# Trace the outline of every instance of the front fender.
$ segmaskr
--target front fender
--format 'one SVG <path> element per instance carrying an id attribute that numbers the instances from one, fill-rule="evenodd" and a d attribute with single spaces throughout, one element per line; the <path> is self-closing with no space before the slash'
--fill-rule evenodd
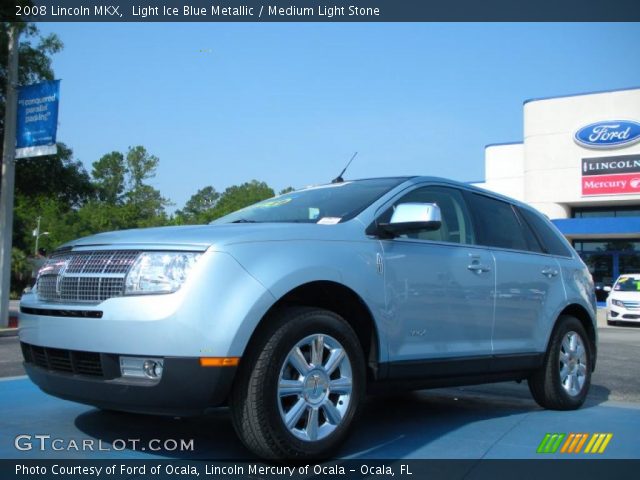
<path id="1" fill-rule="evenodd" d="M 387 361 L 387 340 L 385 332 L 379 328 L 385 301 L 383 276 L 378 270 L 376 264 L 376 256 L 379 251 L 379 243 L 371 240 L 350 242 L 340 241 L 322 241 L 296 240 L 294 241 L 276 241 L 260 243 L 246 243 L 235 245 L 228 251 L 249 274 L 268 290 L 274 299 L 273 304 L 299 286 L 318 281 L 331 281 L 345 286 L 357 294 L 372 314 L 379 342 L 380 361 Z M 233 342 L 234 349 L 245 348 L 261 318 L 247 318 Z"/>

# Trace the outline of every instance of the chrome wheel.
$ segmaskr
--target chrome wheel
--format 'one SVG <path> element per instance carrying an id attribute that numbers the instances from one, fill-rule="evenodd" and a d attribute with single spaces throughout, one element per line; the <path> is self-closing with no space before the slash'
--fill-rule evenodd
<path id="1" fill-rule="evenodd" d="M 295 345 L 288 354 L 281 368 L 277 393 L 279 410 L 283 422 L 288 431 L 298 438 L 307 441 L 317 441 L 326 438 L 339 426 L 349 407 L 352 395 L 353 381 L 351 363 L 343 346 L 333 337 L 322 334 L 315 334 L 306 337 Z"/>
<path id="2" fill-rule="evenodd" d="M 561 344 L 558 363 L 559 363 L 559 372 L 561 384 L 565 391 L 572 397 L 579 395 L 583 388 L 587 377 L 587 352 L 583 341 L 580 335 L 573 331 L 569 331 L 564 336 Z"/>

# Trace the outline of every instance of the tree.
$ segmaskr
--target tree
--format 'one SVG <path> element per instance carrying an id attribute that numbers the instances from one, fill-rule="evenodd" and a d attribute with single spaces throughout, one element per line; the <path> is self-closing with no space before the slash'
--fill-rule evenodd
<path id="1" fill-rule="evenodd" d="M 289 186 L 283 189 L 279 192 L 279 195 L 281 195 L 295 191 L 295 189 L 293 187 Z"/>
<path id="2" fill-rule="evenodd" d="M 30 198 L 41 196 L 54 197 L 69 205 L 70 208 L 78 207 L 95 196 L 95 189 L 88 174 L 80 161 L 73 160 L 73 151 L 62 143 L 58 143 L 58 152 L 54 155 L 50 155 L 32 158 L 19 159 L 16 163 L 15 193 Z"/>
<path id="3" fill-rule="evenodd" d="M 213 208 L 205 212 L 203 216 L 203 221 L 208 222 L 232 212 L 274 196 L 274 191 L 264 182 L 260 182 L 255 180 L 242 184 L 229 187 L 223 192 Z"/>
<path id="4" fill-rule="evenodd" d="M 145 180 L 155 177 L 157 167 L 159 163 L 158 157 L 149 154 L 144 147 L 140 146 L 129 147 L 126 157 L 126 162 L 128 177 L 128 185 L 130 190 L 134 190 L 143 185 Z"/>
<path id="5" fill-rule="evenodd" d="M 171 203 L 156 189 L 144 182 L 155 176 L 159 160 L 156 156 L 149 154 L 143 146 L 129 147 L 126 155 L 115 150 L 103 156 L 92 165 L 92 175 L 98 201 L 87 203 L 78 213 L 81 230 L 87 234 L 101 231 L 162 225 L 168 223 L 165 208 Z"/>
<path id="6" fill-rule="evenodd" d="M 179 224 L 193 224 L 202 223 L 207 211 L 212 209 L 220 197 L 220 194 L 211 186 L 207 186 L 195 192 L 185 204 L 184 208 L 175 212 L 175 221 Z"/>
<path id="7" fill-rule="evenodd" d="M 155 156 L 148 153 L 143 146 L 129 147 L 126 157 L 126 168 L 128 189 L 125 193 L 125 205 L 132 227 L 144 227 L 161 225 L 167 221 L 165 209 L 171 203 L 163 197 L 158 190 L 143 182 L 149 179 L 155 177 L 159 159 Z"/>
<path id="8" fill-rule="evenodd" d="M 92 175 L 99 200 L 107 203 L 113 205 L 121 203 L 123 194 L 125 189 L 125 178 L 127 171 L 123 154 L 119 152 L 114 151 L 102 157 L 92 165 Z"/>

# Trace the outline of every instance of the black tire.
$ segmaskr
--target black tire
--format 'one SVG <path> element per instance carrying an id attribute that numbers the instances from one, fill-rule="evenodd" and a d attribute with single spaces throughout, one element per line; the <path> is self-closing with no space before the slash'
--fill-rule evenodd
<path id="1" fill-rule="evenodd" d="M 541 407 L 556 410 L 571 410 L 579 408 L 584 402 L 587 396 L 590 385 L 593 361 L 591 344 L 583 326 L 577 318 L 563 314 L 558 320 L 552 333 L 542 366 L 528 379 L 529 389 L 534 399 Z M 562 342 L 566 335 L 571 332 L 577 334 L 582 342 L 586 355 L 585 366 L 584 383 L 577 393 L 572 395 L 562 386 L 560 371 L 560 355 L 562 348 Z"/>
<path id="2" fill-rule="evenodd" d="M 357 336 L 349 324 L 337 314 L 323 309 L 304 307 L 292 307 L 281 310 L 272 316 L 266 329 L 260 331 L 247 349 L 247 353 L 242 359 L 231 395 L 230 404 L 234 427 L 239 437 L 246 447 L 260 457 L 273 460 L 319 458 L 326 458 L 344 441 L 357 414 L 365 391 L 365 365 L 363 352 Z M 352 390 L 344 413 L 332 432 L 324 438 L 314 441 L 298 438 L 295 425 L 291 431 L 286 426 L 281 414 L 281 396 L 277 393 L 281 373 L 287 366 L 288 355 L 300 341 L 319 334 L 337 341 L 345 352 L 350 366 Z M 310 391 L 294 395 L 294 402 L 304 400 Z M 310 422 L 311 407 L 305 407 L 306 422 Z M 322 409 L 322 419 L 327 423 L 329 418 Z M 314 394 L 317 389 L 318 379 L 314 378 Z M 326 399 L 337 398 L 337 393 L 332 397 L 327 394 Z M 316 425 L 321 421 L 316 417 Z M 309 375 L 300 377 L 307 379 Z"/>

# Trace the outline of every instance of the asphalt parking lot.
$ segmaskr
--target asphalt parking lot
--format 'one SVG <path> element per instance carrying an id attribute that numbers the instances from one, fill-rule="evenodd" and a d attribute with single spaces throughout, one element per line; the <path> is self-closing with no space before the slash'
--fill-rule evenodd
<path id="1" fill-rule="evenodd" d="M 613 437 L 607 449 L 598 458 L 640 458 L 640 378 L 635 367 L 640 357 L 640 328 L 633 327 L 600 328 L 600 348 L 597 369 L 593 376 L 591 392 L 585 406 L 578 411 L 560 412 L 542 410 L 531 399 L 526 384 L 507 383 L 432 390 L 369 398 L 352 436 L 339 454 L 345 458 L 451 458 L 474 459 L 509 458 L 540 458 L 536 450 L 546 433 L 553 432 L 611 432 Z M 54 398 L 43 393 L 23 376 L 17 337 L 0 337 L 0 397 L 10 414 L 0 416 L 0 458 L 147 458 L 236 459 L 250 458 L 234 434 L 228 413 L 224 408 L 203 417 L 179 419 L 108 412 Z M 14 444 L 15 436 L 43 434 L 69 441 L 94 440 L 108 449 L 91 451 L 37 449 L 18 451 Z M 154 440 L 193 440 L 193 451 L 178 451 L 164 448 L 150 452 L 149 441 Z M 109 448 L 119 439 L 139 439 L 139 444 L 119 449 Z"/>

